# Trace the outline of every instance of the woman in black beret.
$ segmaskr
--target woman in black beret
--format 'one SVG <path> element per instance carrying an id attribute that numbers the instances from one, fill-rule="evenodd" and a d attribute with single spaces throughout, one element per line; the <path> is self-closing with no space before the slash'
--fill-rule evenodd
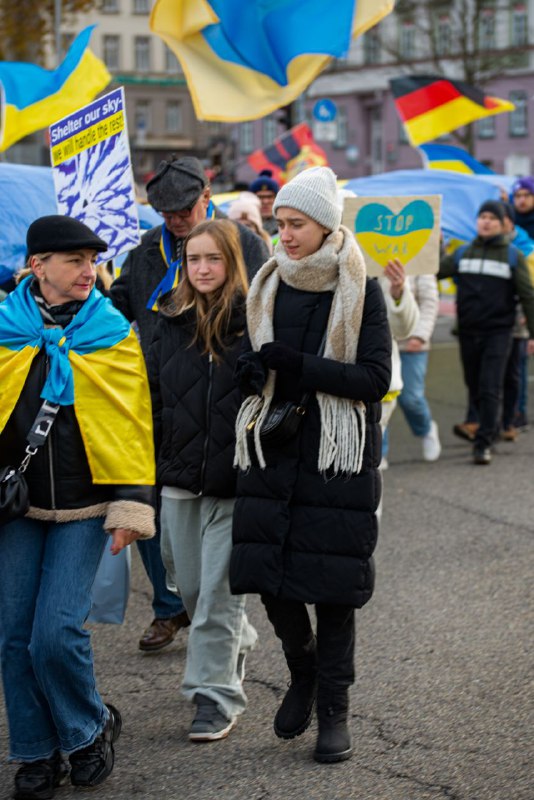
<path id="1" fill-rule="evenodd" d="M 106 779 L 114 767 L 114 744 L 121 730 L 121 714 L 110 704 L 105 703 L 96 688 L 89 632 L 83 628 L 91 606 L 91 588 L 109 534 L 112 538 L 111 551 L 115 555 L 135 539 L 154 535 L 152 499 L 154 468 L 150 399 L 143 359 L 136 337 L 124 317 L 95 288 L 97 255 L 107 250 L 107 244 L 78 220 L 55 215 L 35 220 L 27 232 L 30 273 L 0 306 L 0 373 L 2 380 L 0 422 L 0 499 L 5 497 L 12 465 L 29 462 L 25 473 L 29 503 L 16 509 L 2 500 L 0 511 L 0 658 L 10 740 L 10 760 L 22 763 L 15 775 L 14 799 L 21 800 L 47 800 L 69 776 L 74 787 L 94 787 Z"/>

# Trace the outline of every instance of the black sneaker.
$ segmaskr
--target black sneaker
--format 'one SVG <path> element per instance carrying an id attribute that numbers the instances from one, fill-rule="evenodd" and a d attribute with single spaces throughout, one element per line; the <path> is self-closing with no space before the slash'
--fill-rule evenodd
<path id="1" fill-rule="evenodd" d="M 103 730 L 90 745 L 73 753 L 69 757 L 71 768 L 71 782 L 74 786 L 93 787 L 103 782 L 112 772 L 114 764 L 114 743 L 119 737 L 122 725 L 121 715 L 113 705 L 107 703 L 107 708 L 109 712 L 109 717 Z"/>
<path id="2" fill-rule="evenodd" d="M 480 465 L 490 465 L 492 457 L 490 447 L 475 447 L 474 449 L 473 460 L 475 464 Z"/>
<path id="3" fill-rule="evenodd" d="M 62 785 L 67 781 L 69 767 L 58 752 L 50 758 L 22 764 L 15 774 L 15 789 L 13 795 L 14 800 L 50 800 L 54 795 L 55 788 Z"/>

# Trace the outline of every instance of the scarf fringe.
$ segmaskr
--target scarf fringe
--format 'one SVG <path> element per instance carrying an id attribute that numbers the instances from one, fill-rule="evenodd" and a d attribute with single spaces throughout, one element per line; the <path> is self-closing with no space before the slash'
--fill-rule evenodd
<path id="1" fill-rule="evenodd" d="M 337 398 L 330 395 L 318 392 L 317 399 L 319 405 L 321 418 L 321 434 L 318 458 L 318 470 L 324 474 L 331 469 L 336 474 L 344 474 L 348 475 L 361 472 L 366 436 L 366 429 L 365 424 L 366 412 L 365 405 L 360 402 L 356 403 L 346 398 Z"/>

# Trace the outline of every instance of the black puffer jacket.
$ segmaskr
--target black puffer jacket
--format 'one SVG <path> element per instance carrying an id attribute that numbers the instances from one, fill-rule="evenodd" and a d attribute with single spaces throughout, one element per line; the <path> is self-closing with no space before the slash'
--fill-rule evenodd
<path id="1" fill-rule="evenodd" d="M 31 506 L 39 509 L 72 511 L 118 500 L 134 501 L 151 505 L 153 497 L 153 488 L 149 486 L 93 484 L 92 478 L 79 426 L 74 411 L 74 406 L 61 406 L 45 443 L 32 458 L 26 474 L 29 489 Z M 47 357 L 44 347 L 35 357 L 18 401 L 0 437 L 0 466 L 18 465 L 23 457 L 26 445 L 26 437 L 43 402 L 40 396 L 47 374 Z"/>
<path id="2" fill-rule="evenodd" d="M 333 294 L 298 291 L 281 282 L 277 295 L 274 314 L 274 337 L 304 353 L 302 377 L 278 372 L 275 398 L 299 399 L 305 389 L 365 401 L 367 410 L 366 443 L 361 473 L 349 477 L 322 477 L 317 468 L 320 433 L 320 417 L 318 404 L 313 396 L 297 437 L 276 450 L 265 447 L 266 470 L 253 466 L 247 473 L 239 472 L 233 531 L 234 544 L 230 572 L 233 593 L 262 593 L 308 603 L 329 603 L 362 606 L 370 599 L 374 584 L 373 554 L 377 538 L 376 512 L 381 492 L 380 474 L 377 468 L 381 457 L 380 400 L 388 391 L 391 369 L 391 340 L 383 297 L 377 281 L 367 281 L 365 302 L 356 365 L 348 365 L 317 356 L 330 311 Z"/>
<path id="3" fill-rule="evenodd" d="M 113 303 L 131 322 L 136 321 L 139 330 L 141 346 L 146 357 L 156 327 L 157 313 L 146 308 L 147 303 L 152 294 L 165 275 L 167 268 L 160 251 L 160 245 L 162 225 L 145 232 L 139 245 L 130 252 L 124 264 L 120 275 L 111 286 L 110 297 Z M 239 232 L 244 261 L 250 282 L 257 271 L 269 259 L 269 251 L 264 241 L 245 226 L 235 222 Z M 215 219 L 226 218 L 224 214 L 216 210 Z"/>
<path id="4" fill-rule="evenodd" d="M 195 328 L 195 312 L 191 309 L 177 316 L 166 315 L 164 307 L 160 313 L 147 361 L 152 397 L 157 465 L 157 481 L 159 485 L 177 487 L 199 494 L 221 498 L 235 496 L 236 472 L 233 468 L 235 441 L 235 421 L 240 403 L 240 394 L 233 380 L 234 366 L 240 351 L 245 323 L 244 300 L 235 304 L 222 357 L 218 363 L 203 352 L 203 344 L 198 342 L 191 346 Z"/>

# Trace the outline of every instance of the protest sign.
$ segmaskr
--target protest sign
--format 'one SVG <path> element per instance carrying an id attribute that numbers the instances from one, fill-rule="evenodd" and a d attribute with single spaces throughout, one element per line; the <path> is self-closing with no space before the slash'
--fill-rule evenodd
<path id="1" fill-rule="evenodd" d="M 57 201 L 58 213 L 71 216 L 83 222 L 109 244 L 109 249 L 99 256 L 99 261 L 106 261 L 139 244 L 139 227 L 128 139 L 124 95 L 124 90 L 120 88 L 101 97 L 52 125 L 49 130 L 52 168 Z"/>
<path id="2" fill-rule="evenodd" d="M 353 232 L 364 256 L 369 276 L 380 276 L 390 259 L 399 259 L 409 275 L 438 273 L 439 264 L 441 196 L 436 195 L 423 196 L 373 197 L 347 197 L 344 203 L 343 224 Z"/>

